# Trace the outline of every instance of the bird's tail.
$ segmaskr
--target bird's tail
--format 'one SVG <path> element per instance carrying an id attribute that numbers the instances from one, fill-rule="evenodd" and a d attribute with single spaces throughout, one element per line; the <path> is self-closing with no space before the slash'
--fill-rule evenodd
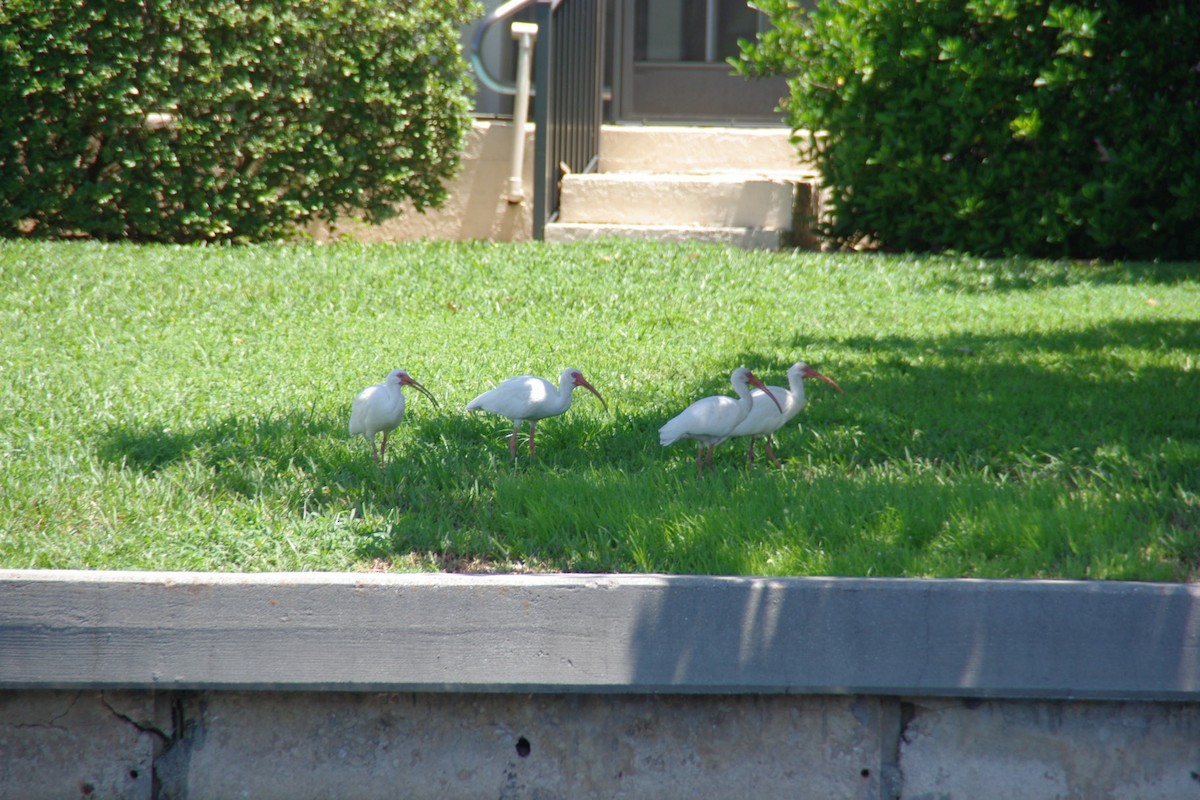
<path id="1" fill-rule="evenodd" d="M 665 447 L 670 445 L 679 440 L 684 432 L 681 427 L 674 418 L 660 428 L 659 433 L 660 445 Z"/>

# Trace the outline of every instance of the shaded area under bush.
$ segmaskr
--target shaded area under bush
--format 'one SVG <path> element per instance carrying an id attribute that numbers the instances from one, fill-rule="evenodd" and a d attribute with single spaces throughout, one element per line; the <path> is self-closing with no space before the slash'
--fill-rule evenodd
<path id="1" fill-rule="evenodd" d="M 52 0 L 0 4 L 0 180 L 0 237 L 22 234 L 164 241 L 263 239 L 278 236 L 313 218 L 330 220 L 353 209 L 375 222 L 394 214 L 397 203 L 410 199 L 418 209 L 440 204 L 446 195 L 441 182 L 457 171 L 459 152 L 470 125 L 467 70 L 458 50 L 459 28 L 470 20 L 470 0 L 415 0 L 400 8 L 363 0 L 334 3 L 232 2 L 59 3 Z"/>

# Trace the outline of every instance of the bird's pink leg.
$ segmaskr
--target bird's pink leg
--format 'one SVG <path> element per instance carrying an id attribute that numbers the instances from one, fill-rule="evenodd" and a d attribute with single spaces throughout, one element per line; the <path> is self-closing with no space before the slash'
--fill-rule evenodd
<path id="1" fill-rule="evenodd" d="M 536 420 L 530 420 L 530 426 L 529 447 L 531 460 L 536 457 L 535 448 L 535 436 Z"/>
<path id="2" fill-rule="evenodd" d="M 751 436 L 748 454 L 748 463 L 753 464 L 755 457 L 755 452 L 754 448 L 756 436 Z"/>
<path id="3" fill-rule="evenodd" d="M 715 443 L 707 448 L 707 456 L 706 460 L 710 471 L 714 471 L 713 460 L 713 452 L 715 448 Z"/>
<path id="4" fill-rule="evenodd" d="M 767 453 L 771 461 L 777 468 L 780 464 L 773 452 L 771 445 L 771 438 L 768 434 L 765 438 Z"/>
<path id="5" fill-rule="evenodd" d="M 382 437 L 382 442 L 380 450 L 380 464 L 382 470 L 382 464 L 386 457 L 386 450 L 389 432 L 385 431 Z"/>
<path id="6" fill-rule="evenodd" d="M 519 420 L 515 422 L 510 439 L 510 455 L 515 461 L 516 457 L 517 436 L 521 421 Z"/>
<path id="7" fill-rule="evenodd" d="M 384 472 L 375 439 L 372 435 L 370 442 L 373 457 L 376 462 L 377 466 L 382 474 Z"/>
<path id="8" fill-rule="evenodd" d="M 703 451 L 704 449 L 702 443 L 697 443 L 697 464 L 698 478 L 703 479 L 703 472 L 702 468 L 703 460 Z"/>

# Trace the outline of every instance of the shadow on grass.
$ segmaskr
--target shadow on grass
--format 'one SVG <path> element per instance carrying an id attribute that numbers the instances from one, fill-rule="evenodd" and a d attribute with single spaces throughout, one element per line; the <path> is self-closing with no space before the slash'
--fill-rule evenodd
<path id="1" fill-rule="evenodd" d="M 1122 321 L 1107 323 L 1080 330 L 1039 333 L 986 334 L 966 333 L 937 337 L 869 336 L 835 339 L 797 336 L 789 343 L 793 347 L 850 348 L 861 352 L 963 355 L 1057 353 L 1074 357 L 1096 356 L 1114 348 L 1127 348 L 1200 354 L 1200 320 L 1168 320 Z"/>
<path id="2" fill-rule="evenodd" d="M 443 506 L 436 515 L 401 517 L 386 535 L 362 541 L 361 559 L 391 561 L 415 555 L 431 564 L 469 564 L 474 571 L 525 569 L 580 572 L 653 572 L 699 574 L 832 575 L 921 575 L 992 577 L 1054 577 L 1165 580 L 1184 579 L 1195 565 L 1195 517 L 1190 539 L 1180 527 L 1178 541 L 1171 541 L 1158 509 L 1134 492 L 1106 492 L 1060 485 L 1050 478 L 1022 484 L 949 471 L 923 473 L 865 469 L 847 473 L 795 459 L 781 469 L 746 466 L 738 454 L 698 481 L 689 460 L 631 471 L 601 465 L 574 471 L 544 470 L 485 478 L 480 487 L 450 486 L 440 495 Z M 454 519 L 451 528 L 439 525 L 448 515 Z"/>
<path id="3" fill-rule="evenodd" d="M 103 432 L 95 446 L 103 461 L 152 476 L 173 467 L 200 472 L 192 491 L 278 499 L 301 516 L 351 509 L 363 530 L 353 540 L 359 562 L 394 561 L 415 553 L 429 565 L 527 564 L 547 569 L 739 573 L 762 570 L 773 558 L 780 573 L 922 573 L 938 549 L 955 547 L 944 531 L 968 537 L 978 557 L 1026 569 L 1022 549 L 1043 549 L 1041 570 L 1053 574 L 1071 554 L 1073 530 L 1088 524 L 1069 518 L 1090 502 L 1109 528 L 1175 529 L 1181 554 L 1196 550 L 1184 540 L 1200 536 L 1200 508 L 1184 497 L 1200 494 L 1200 370 L 1129 366 L 1117 348 L 1193 352 L 1200 337 L 1200 322 L 1120 322 L 1068 333 L 792 340 L 789 348 L 841 383 L 845 396 L 809 381 L 809 407 L 776 438 L 783 470 L 746 466 L 744 441 L 718 447 L 716 474 L 697 482 L 691 443 L 660 448 L 656 430 L 677 411 L 659 397 L 609 398 L 612 415 L 581 406 L 539 425 L 537 462 L 531 463 L 522 439 L 515 464 L 508 456 L 508 420 L 449 409 L 412 415 L 393 436 L 387 476 L 380 478 L 365 442 L 348 436 L 341 416 L 323 411 L 224 419 L 188 431 L 126 424 Z M 767 383 L 782 384 L 792 360 L 746 351 L 728 358 L 729 367 L 748 365 Z M 732 394 L 724 370 L 675 395 Z M 838 352 L 848 350 L 874 356 L 839 365 Z M 1013 494 L 1015 485 L 1042 487 L 1033 499 Z M 1009 511 L 1004 505 L 1016 497 L 1034 505 Z M 1143 538 L 1140 544 L 1120 544 L 1127 550 L 1158 545 Z M 1106 485 L 1119 497 L 1094 499 Z M 1094 491 L 1085 501 L 1077 496 L 1083 483 Z M 966 575 L 984 569 L 965 564 Z"/>
<path id="4" fill-rule="evenodd" d="M 1159 548 L 1155 531 L 1174 530 L 1180 541 L 1163 545 L 1163 552 L 1191 559 L 1197 547 L 1185 541 L 1200 534 L 1200 509 L 1183 497 L 1200 493 L 1200 372 L 1161 366 L 1130 366 L 1114 349 L 1185 351 L 1200 339 L 1200 322 L 1120 323 L 1069 333 L 793 341 L 796 358 L 828 353 L 816 366 L 842 383 L 845 396 L 809 381 L 809 407 L 776 438 L 785 470 L 746 466 L 744 441 L 718 447 L 716 474 L 697 482 L 691 443 L 659 448 L 656 430 L 679 409 L 644 397 L 628 415 L 617 398 L 614 418 L 569 414 L 546 423 L 539 435 L 539 463 L 507 463 L 506 424 L 476 420 L 468 446 L 503 454 L 470 476 L 487 487 L 484 503 L 432 537 L 419 516 L 401 523 L 376 557 L 418 550 L 444 562 L 525 560 L 559 569 L 741 572 L 797 545 L 853 552 L 858 545 L 847 532 L 865 539 L 858 553 L 846 559 L 795 556 L 799 570 L 870 570 L 874 550 L 888 553 L 874 564 L 886 575 L 928 569 L 930 552 L 955 545 L 939 535 L 954 525 L 995 571 L 1085 574 L 1092 567 L 1112 576 L 1134 576 L 1138 548 Z M 1125 526 L 1135 533 L 1119 551 L 1101 552 L 1109 566 L 1070 562 L 1081 531 L 1089 527 L 1086 512 L 1103 519 L 1105 536 Z M 728 359 L 728 366 L 747 365 L 769 383 L 782 384 L 790 361 L 747 350 Z M 690 398 L 733 393 L 726 374 L 713 374 L 681 394 Z M 804 510 L 835 506 L 844 531 L 802 522 Z M 875 362 L 840 370 L 836 353 L 847 348 L 876 355 Z M 755 552 L 755 522 L 765 524 L 776 539 Z M 989 569 L 967 559 L 957 566 L 966 575 Z M 434 501 L 455 508 L 458 497 L 444 493 Z"/>
<path id="5" fill-rule="evenodd" d="M 976 260 L 951 256 L 952 269 L 938 269 L 932 281 L 932 286 L 973 293 L 1013 292 L 1081 285 L 1099 286 L 1152 284 L 1170 287 L 1195 280 L 1200 271 L 1195 263 L 1113 262 L 1084 263 L 1059 261 L 1041 261 L 1017 258 Z"/>
<path id="6" fill-rule="evenodd" d="M 1147 366 L 1126 360 L 1118 349 L 1188 353 L 1199 363 L 1200 321 L 1122 322 L 1070 333 L 793 340 L 795 358 L 809 360 L 843 385 L 845 397 L 809 380 L 807 409 L 777 436 L 777 453 L 788 462 L 784 473 L 800 477 L 790 490 L 799 501 L 829 510 L 831 497 L 811 494 L 805 487 L 806 475 L 842 475 L 839 501 L 860 504 L 862 513 L 843 508 L 842 520 L 886 550 L 901 545 L 920 555 L 923 548 L 947 546 L 933 538 L 938 526 L 952 523 L 944 510 L 958 507 L 968 523 L 973 517 L 997 529 L 995 548 L 982 536 L 974 545 L 981 558 L 1009 559 L 1015 575 L 1030 567 L 1020 559 L 1021 537 L 1046 535 L 1055 541 L 1025 543 L 1045 550 L 1041 569 L 1051 574 L 1071 557 L 1072 537 L 1103 516 L 1113 532 L 1122 525 L 1137 533 L 1121 543 L 1129 551 L 1100 553 L 1112 563 L 1096 566 L 1111 576 L 1122 576 L 1121 559 L 1138 560 L 1142 547 L 1180 556 L 1180 575 L 1194 569 L 1200 550 L 1200 412 L 1200 367 Z M 691 493 L 692 505 L 671 512 L 658 505 L 640 508 L 655 519 L 653 529 L 684 528 L 698 548 L 705 537 L 723 547 L 721 527 L 709 518 L 726 516 L 739 494 L 718 492 L 712 497 Z M 792 361 L 746 350 L 728 363 L 749 366 L 768 383 L 781 384 Z M 734 476 L 745 472 L 745 441 L 718 447 L 717 470 Z M 847 348 L 876 355 L 875 363 L 839 370 L 836 351 Z M 667 455 L 686 490 L 694 448 Z M 697 385 L 692 395 L 731 394 L 728 381 L 719 374 Z M 921 560 L 880 559 L 886 574 L 921 570 Z M 710 548 L 709 557 L 721 571 L 743 567 L 735 552 L 719 556 Z M 795 527 L 776 504 L 767 522 L 781 528 Z M 636 420 L 643 435 L 666 419 Z M 745 503 L 764 503 L 764 497 L 751 491 L 740 496 Z M 1006 513 L 1003 505 L 1014 500 L 1013 491 L 1026 495 Z M 632 482 L 614 494 L 628 497 L 637 487 Z M 888 539 L 889 524 L 909 541 Z M 684 561 L 707 572 L 704 557 Z M 962 505 L 966 486 L 980 496 Z M 1014 541 L 1003 544 L 1000 528 L 1008 529 Z M 811 359 L 813 353 L 830 354 L 822 362 Z M 1079 563 L 1076 574 L 1087 574 L 1087 565 Z"/>
<path id="7" fill-rule="evenodd" d="M 274 416 L 229 417 L 196 427 L 176 429 L 153 425 L 116 425 L 98 434 L 94 450 L 102 462 L 153 477 L 174 470 L 192 492 L 213 498 L 226 497 L 278 500 L 299 515 L 349 512 L 367 528 L 373 525 L 395 526 L 398 517 L 415 517 L 430 534 L 486 524 L 490 484 L 508 479 L 520 481 L 551 473 L 572 473 L 589 465 L 604 442 L 611 441 L 612 419 L 595 414 L 568 415 L 545 421 L 538 429 L 538 460 L 531 463 L 524 434 L 519 440 L 518 459 L 509 459 L 507 435 L 512 426 L 501 418 L 442 411 L 409 416 L 389 439 L 385 473 L 380 475 L 365 439 L 349 435 L 339 414 L 297 412 Z M 361 556 L 371 559 L 383 557 L 378 535 L 363 541 Z"/>
<path id="8" fill-rule="evenodd" d="M 874 355 L 875 363 L 839 378 L 835 364 L 824 368 L 841 382 L 847 396 L 829 403 L 810 390 L 811 414 L 819 408 L 824 425 L 858 427 L 866 458 L 926 457 L 980 464 L 1012 458 L 1014 454 L 1091 455 L 1110 446 L 1144 454 L 1170 439 L 1187 444 L 1200 438 L 1200 415 L 1195 412 L 1200 386 L 1200 321 L 1116 322 L 1080 331 L 1043 334 L 969 334 L 940 337 L 866 337 L 835 340 L 796 337 L 790 344 L 799 353 L 806 349 L 827 352 L 845 349 Z M 1195 366 L 1191 368 L 1131 364 L 1119 351 L 1123 349 L 1180 353 Z M 784 363 L 766 365 L 775 374 L 787 368 Z"/>
<path id="9" fill-rule="evenodd" d="M 277 416 L 243 418 L 230 416 L 205 426 L 176 430 L 154 425 L 117 425 L 101 433 L 96 444 L 97 455 L 105 462 L 153 476 L 173 467 L 202 471 L 212 492 L 251 497 L 279 491 L 283 484 L 278 477 L 290 473 L 307 473 L 319 481 L 349 476 L 351 467 L 345 459 L 337 457 L 329 446 L 316 444 L 345 434 L 340 421 L 310 412 L 295 412 Z"/>

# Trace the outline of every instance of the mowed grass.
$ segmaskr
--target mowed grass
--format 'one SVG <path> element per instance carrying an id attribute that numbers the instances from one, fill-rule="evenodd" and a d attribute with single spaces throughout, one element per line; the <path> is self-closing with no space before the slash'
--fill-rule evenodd
<path id="1" fill-rule="evenodd" d="M 438 244 L 184 248 L 0 242 L 0 563 L 2 567 L 252 571 L 393 569 L 624 571 L 725 574 L 1028 577 L 1193 581 L 1200 561 L 1200 265 L 1105 264 L 731 251 L 724 248 L 613 243 L 583 246 Z M 730 392 L 728 372 L 742 364 L 775 385 L 799 358 L 839 381 L 845 396 L 810 380 L 808 408 L 775 439 L 783 468 L 746 464 L 744 440 L 718 447 L 716 473 L 697 481 L 692 443 L 659 447 L 657 428 L 699 396 Z M 537 463 L 507 458 L 508 420 L 462 412 L 467 400 L 508 376 L 528 371 L 554 380 L 566 366 L 579 367 L 608 400 L 609 414 L 585 391 L 566 415 L 540 423 Z M 441 409 L 409 390 L 408 415 L 391 440 L 387 474 L 380 477 L 364 440 L 346 433 L 351 398 L 395 367 L 405 367 L 439 399 Z"/>

